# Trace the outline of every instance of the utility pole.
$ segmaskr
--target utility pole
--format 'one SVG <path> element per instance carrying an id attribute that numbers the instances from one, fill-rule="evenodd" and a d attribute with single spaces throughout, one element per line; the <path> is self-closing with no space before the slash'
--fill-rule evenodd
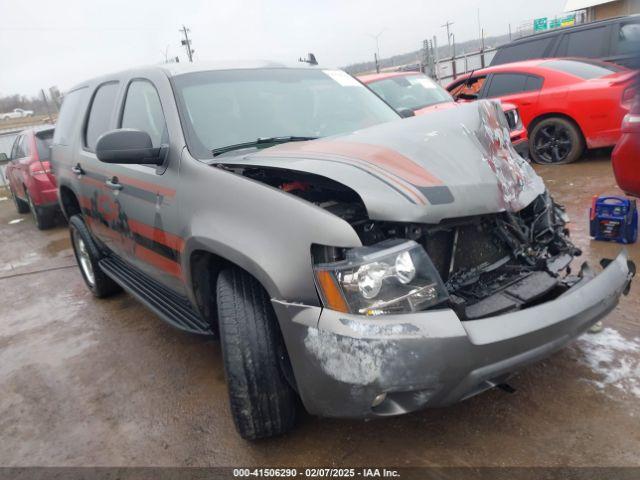
<path id="1" fill-rule="evenodd" d="M 188 36 L 188 33 L 191 31 L 183 25 L 181 30 L 178 30 L 183 33 L 184 37 L 184 38 L 181 42 L 181 44 L 185 47 L 189 61 L 189 62 L 193 62 L 193 55 L 194 51 L 191 47 L 191 41 Z"/>
<path id="2" fill-rule="evenodd" d="M 44 89 L 41 89 L 41 94 L 46 107 L 49 120 L 50 123 L 53 123 L 53 120 L 51 112 L 49 105 Z"/>
<path id="3" fill-rule="evenodd" d="M 482 31 L 480 17 L 480 9 L 478 6 L 477 13 L 478 31 L 479 36 L 483 37 L 482 36 Z"/>
<path id="4" fill-rule="evenodd" d="M 450 56 L 451 54 L 451 39 L 450 26 L 454 24 L 454 22 L 451 22 L 447 20 L 447 21 L 443 26 L 442 24 L 441 28 L 446 28 L 447 35 L 447 39 L 449 51 Z"/>
<path id="5" fill-rule="evenodd" d="M 385 29 L 382 29 L 378 34 L 374 35 L 368 35 L 375 40 L 376 44 L 376 52 L 374 55 L 376 59 L 376 70 L 379 74 L 380 51 L 379 50 L 379 37 L 384 33 Z"/>

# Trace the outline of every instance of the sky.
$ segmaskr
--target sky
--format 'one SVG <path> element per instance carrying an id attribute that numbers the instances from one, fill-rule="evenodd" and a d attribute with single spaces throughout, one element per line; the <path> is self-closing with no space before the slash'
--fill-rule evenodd
<path id="1" fill-rule="evenodd" d="M 379 47 L 381 57 L 418 50 L 423 40 L 437 34 L 439 45 L 446 45 L 446 34 L 441 25 L 448 21 L 454 22 L 451 28 L 457 42 L 478 38 L 478 10 L 486 36 L 507 34 L 510 23 L 513 30 L 527 20 L 562 13 L 566 0 L 267 0 L 173 0 L 0 0 L 0 95 L 18 93 L 33 96 L 55 84 L 63 91 L 88 78 L 136 66 L 161 63 L 168 57 L 179 56 L 181 61 L 187 61 L 179 30 L 183 24 L 190 28 L 195 61 L 242 59 L 263 59 L 292 62 L 312 51 L 321 65 L 330 67 L 371 60 L 377 44 L 373 37 L 379 33 Z"/>

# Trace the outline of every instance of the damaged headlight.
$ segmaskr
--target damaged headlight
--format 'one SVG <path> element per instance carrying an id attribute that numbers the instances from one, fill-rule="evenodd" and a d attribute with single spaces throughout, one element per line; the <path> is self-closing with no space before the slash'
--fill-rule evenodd
<path id="1" fill-rule="evenodd" d="M 419 311 L 438 304 L 445 300 L 449 296 L 437 271 L 423 248 L 414 241 L 398 240 L 387 240 L 372 246 L 360 247 L 347 250 L 345 259 L 337 262 L 316 264 L 314 270 L 317 286 L 325 306 L 338 311 L 368 315 L 376 315 Z"/>

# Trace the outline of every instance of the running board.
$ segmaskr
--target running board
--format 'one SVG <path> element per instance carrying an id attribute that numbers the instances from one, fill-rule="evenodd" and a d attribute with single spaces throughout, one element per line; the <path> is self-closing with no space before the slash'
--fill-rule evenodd
<path id="1" fill-rule="evenodd" d="M 109 256 L 100 260 L 99 264 L 102 271 L 129 293 L 134 296 L 165 321 L 178 329 L 192 333 L 203 335 L 214 335 L 210 325 L 194 309 L 187 298 L 177 294 L 138 270 L 128 265 L 120 259 L 114 256 Z"/>

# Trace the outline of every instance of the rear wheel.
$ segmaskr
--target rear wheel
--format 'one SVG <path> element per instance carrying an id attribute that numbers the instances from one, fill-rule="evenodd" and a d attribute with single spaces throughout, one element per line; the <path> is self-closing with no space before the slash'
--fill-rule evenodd
<path id="1" fill-rule="evenodd" d="M 17 197 L 17 196 L 11 187 L 10 188 L 10 192 L 16 209 L 18 213 L 28 213 L 29 211 L 29 207 L 28 203 L 24 201 Z"/>
<path id="2" fill-rule="evenodd" d="M 28 207 L 31 212 L 37 227 L 40 230 L 51 228 L 54 222 L 53 216 L 34 204 L 31 197 L 27 191 L 27 195 Z"/>
<path id="3" fill-rule="evenodd" d="M 237 267 L 220 272 L 217 282 L 216 295 L 221 344 L 229 392 L 230 405 L 236 428 L 243 438 L 252 440 L 281 434 L 291 429 L 295 422 L 297 402 L 296 395 L 283 374 L 283 365 L 288 365 L 288 357 L 272 306 L 265 290 L 252 276 Z"/>
<path id="4" fill-rule="evenodd" d="M 566 164 L 574 162 L 580 158 L 585 148 L 582 135 L 577 126 L 569 120 L 561 117 L 549 117 L 535 124 L 530 134 L 530 152 L 534 161 L 539 164 Z"/>
<path id="5" fill-rule="evenodd" d="M 121 290 L 120 286 L 117 284 L 100 269 L 99 265 L 99 261 L 103 256 L 97 247 L 81 216 L 79 215 L 73 215 L 69 220 L 70 233 L 72 245 L 77 262 L 85 282 L 87 286 L 96 297 L 101 298 L 107 297 Z"/>

